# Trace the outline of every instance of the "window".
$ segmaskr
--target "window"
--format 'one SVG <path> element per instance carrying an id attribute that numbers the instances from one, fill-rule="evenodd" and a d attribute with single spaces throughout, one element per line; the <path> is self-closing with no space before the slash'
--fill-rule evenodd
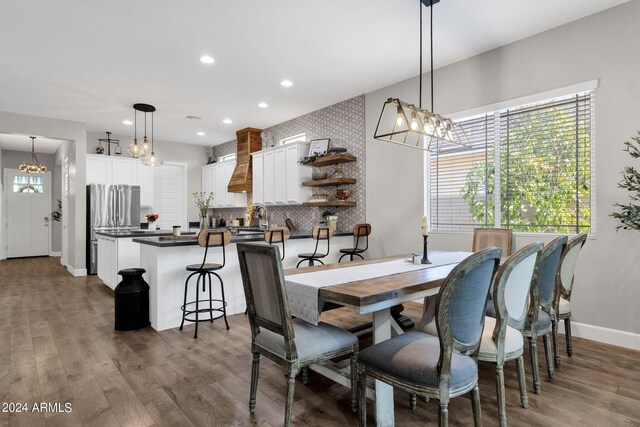
<path id="1" fill-rule="evenodd" d="M 297 135 L 296 135 L 279 140 L 278 146 L 279 145 L 283 145 L 290 144 L 290 143 L 302 141 L 303 142 L 307 141 L 306 137 L 306 133 L 302 133 Z"/>
<path id="2" fill-rule="evenodd" d="M 591 129 L 593 92 L 586 92 L 564 97 L 492 112 L 458 121 L 466 131 L 470 142 L 470 147 L 451 146 L 437 153 L 431 153 L 428 166 L 431 222 L 435 231 L 469 231 L 477 227 L 504 227 L 523 232 L 560 233 L 577 233 L 591 230 L 592 181 L 591 176 Z"/>
<path id="3" fill-rule="evenodd" d="M 232 153 L 230 154 L 218 157 L 218 161 L 220 162 L 223 162 L 229 160 L 235 160 L 236 158 L 236 153 Z"/>
<path id="4" fill-rule="evenodd" d="M 12 189 L 14 193 L 44 193 L 44 180 L 42 176 L 33 175 L 29 176 L 15 175 L 13 182 L 13 187 Z"/>

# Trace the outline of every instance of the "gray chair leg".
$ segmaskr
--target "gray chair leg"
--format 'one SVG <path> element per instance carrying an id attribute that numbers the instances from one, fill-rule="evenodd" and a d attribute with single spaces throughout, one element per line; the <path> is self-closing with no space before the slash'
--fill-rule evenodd
<path id="1" fill-rule="evenodd" d="M 519 386 L 520 390 L 521 403 L 523 408 L 528 408 L 528 397 L 526 387 L 526 381 L 523 355 L 516 359 L 517 370 Z"/>
<path id="2" fill-rule="evenodd" d="M 438 413 L 439 425 L 441 427 L 448 427 L 448 402 L 443 402 L 439 401 L 438 406 L 439 404 L 439 415 Z"/>
<path id="3" fill-rule="evenodd" d="M 573 356 L 572 355 L 572 339 L 571 326 L 571 322 L 570 318 L 565 318 L 564 320 L 565 330 L 566 350 L 569 357 Z"/>
<path id="4" fill-rule="evenodd" d="M 538 356 L 536 339 L 529 336 L 529 346 L 532 369 L 533 385 L 535 394 L 540 394 L 540 384 L 538 364 Z"/>
<path id="5" fill-rule="evenodd" d="M 558 343 L 558 324 L 559 320 L 557 320 L 552 322 L 552 341 L 553 345 L 554 363 L 555 368 L 559 368 L 560 366 L 560 353 Z"/>
<path id="6" fill-rule="evenodd" d="M 410 393 L 410 407 L 413 411 L 416 407 L 417 400 L 416 398 L 416 394 L 414 393 Z"/>
<path id="7" fill-rule="evenodd" d="M 473 413 L 474 421 L 474 427 L 481 427 L 482 425 L 481 407 L 479 389 L 478 384 L 472 389 L 471 394 L 472 409 Z"/>
<path id="8" fill-rule="evenodd" d="M 302 376 L 303 384 L 307 385 L 308 383 L 308 367 L 306 366 L 302 368 Z"/>
<path id="9" fill-rule="evenodd" d="M 359 420 L 359 427 L 366 427 L 366 393 L 367 389 L 366 382 L 366 376 L 359 367 L 356 371 L 358 383 L 357 389 L 358 393 Z"/>
<path id="10" fill-rule="evenodd" d="M 501 364 L 496 364 L 496 388 L 498 404 L 499 416 L 499 425 L 502 427 L 506 427 L 507 423 L 506 410 L 505 385 L 504 380 L 504 368 Z M 475 421 L 475 415 L 474 418 Z"/>
<path id="11" fill-rule="evenodd" d="M 284 423 L 285 427 L 290 427 L 292 420 L 292 408 L 294 400 L 295 384 L 295 379 L 297 372 L 293 370 L 287 374 L 287 398 L 285 410 L 285 421 Z"/>
<path id="12" fill-rule="evenodd" d="M 250 413 L 255 411 L 256 402 L 257 388 L 259 372 L 259 368 L 260 354 L 256 352 L 253 355 L 251 378 L 250 399 L 249 403 Z"/>
<path id="13" fill-rule="evenodd" d="M 350 358 L 350 370 L 351 374 L 350 379 L 351 388 L 352 392 L 351 397 L 351 402 L 352 412 L 355 413 L 357 412 L 358 385 L 357 378 L 357 361 L 358 355 L 356 351 Z M 366 393 L 366 386 L 365 391 Z"/>
<path id="14" fill-rule="evenodd" d="M 547 362 L 547 369 L 549 377 L 553 379 L 554 370 L 552 348 L 550 333 L 543 336 L 546 364 Z"/>

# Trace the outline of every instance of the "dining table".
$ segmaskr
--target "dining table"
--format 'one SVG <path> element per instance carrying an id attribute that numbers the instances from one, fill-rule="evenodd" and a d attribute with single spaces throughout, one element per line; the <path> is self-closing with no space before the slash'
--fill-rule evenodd
<path id="1" fill-rule="evenodd" d="M 293 315 L 316 325 L 321 315 L 323 305 L 328 302 L 352 308 L 358 314 L 373 314 L 373 342 L 378 343 L 391 338 L 392 334 L 404 333 L 391 316 L 391 307 L 437 294 L 444 280 L 455 266 L 472 253 L 465 252 L 431 251 L 428 257 L 432 264 L 413 264 L 411 255 L 403 255 L 285 270 L 285 286 L 287 290 L 287 298 Z M 375 419 L 378 426 L 394 426 L 394 406 L 392 386 L 376 380 L 372 391 L 367 394 L 375 400 Z M 350 384 L 344 373 L 340 374 L 323 365 L 314 365 L 310 368 L 348 387 Z"/>

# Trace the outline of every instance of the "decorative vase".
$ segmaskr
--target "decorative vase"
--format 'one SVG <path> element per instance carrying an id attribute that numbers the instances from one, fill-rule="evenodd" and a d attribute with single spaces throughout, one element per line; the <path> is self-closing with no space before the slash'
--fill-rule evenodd
<path id="1" fill-rule="evenodd" d="M 200 230 L 204 230 L 207 229 L 207 218 L 205 217 L 200 217 Z"/>

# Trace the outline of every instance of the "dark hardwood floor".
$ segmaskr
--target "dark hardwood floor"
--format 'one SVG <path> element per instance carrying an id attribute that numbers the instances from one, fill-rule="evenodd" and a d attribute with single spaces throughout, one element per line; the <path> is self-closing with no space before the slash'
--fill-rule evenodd
<path id="1" fill-rule="evenodd" d="M 198 340 L 192 338 L 192 327 L 158 332 L 150 328 L 131 332 L 116 332 L 113 328 L 113 293 L 95 277 L 72 278 L 54 257 L 0 261 L 0 380 L 0 426 L 44 425 L 59 426 L 91 425 L 96 426 L 213 426 L 246 425 L 277 426 L 282 424 L 285 398 L 285 379 L 281 368 L 262 358 L 256 413 L 249 414 L 248 404 L 251 357 L 249 349 L 250 337 L 247 318 L 243 315 L 231 316 L 229 332 L 218 322 L 201 324 Z M 532 393 L 529 363 L 526 359 L 529 393 L 529 409 L 520 408 L 515 365 L 508 364 L 505 370 L 508 420 L 511 426 L 640 426 L 640 353 L 584 340 L 574 339 L 574 357 L 569 358 L 562 351 L 562 365 L 552 381 L 547 378 L 545 364 L 541 365 L 542 395 Z M 303 426 L 334 426 L 357 425 L 357 416 L 351 413 L 348 390 L 312 372 L 308 386 L 297 382 L 294 410 L 294 424 Z M 420 402 L 415 410 L 409 410 L 407 393 L 396 392 L 396 425 L 437 425 L 437 405 L 436 401 Z M 481 363 L 480 385 L 484 426 L 498 425 L 493 369 Z M 452 400 L 449 407 L 451 425 L 472 425 L 471 402 L 463 396 Z M 343 326 L 352 326 L 367 320 L 341 309 L 323 314 L 324 319 Z M 33 404 L 60 403 L 60 410 L 33 412 Z M 28 404 L 28 413 L 6 412 L 10 403 Z M 406 312 L 414 319 L 419 315 L 419 304 L 410 304 Z M 366 346 L 371 337 L 363 334 L 362 343 Z M 64 403 L 69 403 L 72 411 L 64 413 Z M 373 425 L 371 401 L 369 425 Z"/>

